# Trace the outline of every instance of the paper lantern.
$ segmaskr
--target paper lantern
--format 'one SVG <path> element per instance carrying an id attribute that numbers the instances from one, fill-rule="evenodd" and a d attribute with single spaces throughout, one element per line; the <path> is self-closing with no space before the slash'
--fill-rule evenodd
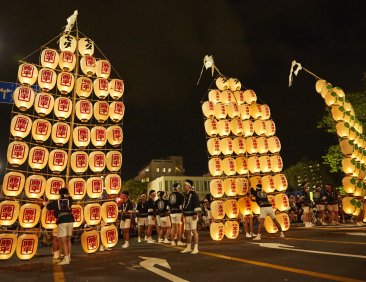
<path id="1" fill-rule="evenodd" d="M 263 191 L 267 193 L 273 193 L 275 191 L 275 187 L 276 188 L 274 179 L 272 175 L 266 175 L 262 177 L 261 180 Z"/>
<path id="2" fill-rule="evenodd" d="M 38 70 L 34 65 L 25 63 L 23 64 L 21 64 L 18 69 L 18 79 L 21 84 L 26 85 L 32 85 L 36 82 L 38 74 Z"/>
<path id="3" fill-rule="evenodd" d="M 111 97 L 115 100 L 116 100 L 120 99 L 123 95 L 124 91 L 124 84 L 122 80 L 118 79 L 112 79 L 109 83 L 109 93 Z"/>
<path id="4" fill-rule="evenodd" d="M 40 218 L 41 210 L 39 205 L 27 203 L 27 204 L 22 205 L 19 212 L 19 223 L 21 227 L 26 228 L 32 228 L 36 225 L 38 224 Z"/>
<path id="5" fill-rule="evenodd" d="M 25 184 L 25 193 L 28 198 L 40 198 L 43 196 L 46 186 L 46 178 L 41 175 L 32 175 L 28 177 L 27 178 Z"/>
<path id="6" fill-rule="evenodd" d="M 221 200 L 214 200 L 216 201 L 212 201 L 210 205 L 211 215 L 214 220 L 220 220 L 224 218 L 225 217 L 224 202 Z"/>
<path id="7" fill-rule="evenodd" d="M 53 49 L 52 49 L 47 48 L 43 50 L 41 54 L 41 59 L 40 59 L 42 67 L 54 69 L 58 66 L 59 60 L 59 55 L 57 51 Z"/>
<path id="8" fill-rule="evenodd" d="M 235 178 L 225 178 L 223 182 L 224 187 L 224 191 L 226 195 L 226 196 L 231 197 L 236 196 L 237 192 L 237 190 Z"/>
<path id="9" fill-rule="evenodd" d="M 229 78 L 229 87 L 231 91 L 237 91 L 241 89 L 241 82 L 236 78 Z"/>
<path id="10" fill-rule="evenodd" d="M 28 136 L 32 127 L 32 122 L 30 118 L 24 115 L 16 115 L 12 118 L 10 130 L 10 131 L 13 137 L 14 136 L 16 140 L 20 140 Z"/>
<path id="11" fill-rule="evenodd" d="M 54 107 L 54 103 L 55 103 L 54 97 L 50 94 L 44 93 L 38 93 L 35 98 L 34 104 L 34 108 L 38 115 L 42 117 L 43 117 L 51 113 Z"/>
<path id="12" fill-rule="evenodd" d="M 266 216 L 264 223 L 264 226 L 267 232 L 271 234 L 278 232 L 278 228 L 277 227 L 274 223 L 270 216 Z"/>
<path id="13" fill-rule="evenodd" d="M 104 99 L 108 96 L 109 92 L 109 83 L 107 79 L 102 78 L 98 78 L 94 80 L 93 85 L 94 92 L 98 98 L 103 99 Z"/>
<path id="14" fill-rule="evenodd" d="M 104 170 L 105 168 L 105 154 L 101 151 L 93 151 L 89 156 L 89 161 L 88 159 L 90 169 L 94 172 L 100 172 Z"/>
<path id="15" fill-rule="evenodd" d="M 355 118 L 353 114 L 349 111 L 347 111 L 344 113 L 343 120 L 348 123 L 349 123 L 350 127 L 352 127 L 353 126 L 355 122 Z"/>
<path id="16" fill-rule="evenodd" d="M 248 168 L 251 173 L 259 173 L 260 171 L 260 162 L 258 157 L 256 156 L 252 156 L 248 158 Z"/>
<path id="17" fill-rule="evenodd" d="M 233 134 L 237 136 L 239 136 L 243 135 L 244 131 L 244 128 L 242 120 L 238 118 L 236 118 L 230 121 L 230 129 Z"/>
<path id="18" fill-rule="evenodd" d="M 20 204 L 16 201 L 5 200 L 1 202 L 0 203 L 0 225 L 3 226 L 9 226 L 13 225 L 18 218 L 20 208 Z"/>
<path id="19" fill-rule="evenodd" d="M 212 136 L 216 136 L 218 133 L 218 121 L 216 119 L 210 118 L 206 120 L 204 124 L 205 130 L 207 135 Z"/>
<path id="20" fill-rule="evenodd" d="M 104 202 L 102 205 L 102 217 L 103 221 L 107 223 L 111 223 L 115 222 L 118 218 L 118 214 L 119 214 L 118 210 L 118 206 L 116 202 L 112 201 L 107 201 L 109 202 Z"/>
<path id="21" fill-rule="evenodd" d="M 104 123 L 108 118 L 109 110 L 109 105 L 107 102 L 103 101 L 97 101 L 94 105 L 94 116 L 96 120 L 100 123 Z"/>
<path id="22" fill-rule="evenodd" d="M 224 194 L 224 187 L 223 180 L 219 179 L 214 179 L 210 181 L 210 191 L 211 195 L 215 198 L 219 198 L 223 196 Z"/>
<path id="23" fill-rule="evenodd" d="M 224 104 L 220 103 L 214 105 L 214 114 L 217 119 L 225 119 L 227 117 L 227 113 L 226 106 Z"/>
<path id="24" fill-rule="evenodd" d="M 357 207 L 356 208 L 356 209 L 354 213 L 352 215 L 356 217 L 358 217 L 360 215 L 361 211 L 361 209 Z"/>
<path id="25" fill-rule="evenodd" d="M 6 233 L 4 234 L 0 234 L 0 260 L 6 260 L 10 258 L 11 258 L 15 251 L 17 244 L 17 236 L 16 234 L 12 234 Z"/>
<path id="26" fill-rule="evenodd" d="M 84 221 L 84 214 L 83 207 L 80 205 L 72 205 L 71 210 L 72 208 L 72 212 L 74 219 L 73 227 L 76 228 L 80 227 Z"/>
<path id="27" fill-rule="evenodd" d="M 46 68 L 42 68 L 39 72 L 38 77 L 38 84 L 42 90 L 42 91 L 47 92 L 51 90 L 55 87 L 57 79 L 57 76 L 55 71 L 51 69 Z"/>
<path id="28" fill-rule="evenodd" d="M 60 198 L 59 191 L 61 188 L 65 187 L 65 180 L 59 177 L 51 177 L 47 179 L 46 184 L 46 188 L 45 192 L 46 196 L 49 200 L 56 200 Z"/>
<path id="29" fill-rule="evenodd" d="M 229 103 L 226 107 L 228 116 L 231 118 L 241 117 L 240 114 L 239 108 L 237 104 L 235 103 Z"/>
<path id="30" fill-rule="evenodd" d="M 275 196 L 275 204 L 277 209 L 282 212 L 282 211 L 286 211 L 290 209 L 289 201 L 287 195 L 283 193 L 281 193 L 276 195 Z"/>
<path id="31" fill-rule="evenodd" d="M 264 156 L 259 157 L 260 167 L 260 171 L 264 173 L 266 173 L 270 172 L 272 168 L 271 165 L 271 159 L 268 155 L 264 155 Z"/>
<path id="32" fill-rule="evenodd" d="M 355 192 L 353 194 L 354 197 L 358 197 L 363 198 L 366 196 L 366 192 L 363 188 L 363 186 L 361 187 L 356 187 Z"/>
<path id="33" fill-rule="evenodd" d="M 238 202 L 234 199 L 229 199 L 224 202 L 224 208 L 226 216 L 231 219 L 236 218 L 238 217 L 239 213 L 239 209 L 237 203 Z"/>
<path id="34" fill-rule="evenodd" d="M 349 133 L 348 137 L 350 140 L 354 140 L 356 139 L 358 134 L 354 127 L 351 127 Z"/>
<path id="35" fill-rule="evenodd" d="M 277 174 L 273 176 L 274 185 L 275 185 L 277 191 L 281 192 L 286 190 L 288 186 L 288 182 L 285 175 L 283 174 Z"/>
<path id="36" fill-rule="evenodd" d="M 46 148 L 38 146 L 34 146 L 36 147 L 32 147 L 29 153 L 28 163 L 32 170 L 37 171 L 42 170 L 47 164 L 48 160 L 49 152 Z"/>
<path id="37" fill-rule="evenodd" d="M 49 229 L 53 229 L 57 227 L 56 220 L 57 222 L 56 216 L 55 218 L 54 211 L 52 210 L 48 210 L 46 206 L 42 209 L 41 216 L 41 223 L 43 228 Z"/>
<path id="38" fill-rule="evenodd" d="M 261 118 L 262 114 L 262 110 L 261 105 L 256 103 L 252 103 L 250 106 L 250 114 L 252 118 L 256 119 Z"/>
<path id="39" fill-rule="evenodd" d="M 233 92 L 235 99 L 235 100 L 238 106 L 239 105 L 244 104 L 245 102 L 244 95 L 244 91 L 243 91 L 237 90 L 239 91 L 235 91 Z"/>
<path id="40" fill-rule="evenodd" d="M 267 137 L 264 136 L 256 138 L 257 146 L 257 152 L 260 154 L 264 154 L 268 153 L 269 149 L 269 143 Z"/>
<path id="41" fill-rule="evenodd" d="M 276 218 L 277 220 L 281 226 L 282 231 L 288 231 L 290 227 L 290 221 L 289 217 L 287 213 L 282 213 L 284 212 L 276 214 Z"/>
<path id="42" fill-rule="evenodd" d="M 14 172 L 10 171 L 4 176 L 2 188 L 3 192 L 6 196 L 10 196 L 15 197 L 19 195 L 20 195 L 23 190 L 25 182 L 25 178 L 24 174 L 18 172 Z"/>
<path id="43" fill-rule="evenodd" d="M 21 86 L 16 88 L 13 94 L 13 97 L 14 103 L 21 111 L 25 111 L 32 107 L 35 98 L 35 94 L 32 88 L 25 86 Z"/>
<path id="44" fill-rule="evenodd" d="M 236 173 L 236 166 L 235 159 L 231 157 L 229 157 L 222 160 L 223 172 L 224 170 L 225 175 L 230 176 L 235 175 Z"/>
<path id="45" fill-rule="evenodd" d="M 320 93 L 323 99 L 324 97 L 325 99 L 326 94 L 330 91 L 332 90 L 333 86 L 329 83 L 325 83 L 321 89 Z"/>
<path id="46" fill-rule="evenodd" d="M 266 127 L 266 131 L 265 135 L 268 136 L 273 136 L 275 134 L 276 130 L 275 124 L 272 120 L 268 120 L 264 122 L 266 122 L 265 129 Z"/>
<path id="47" fill-rule="evenodd" d="M 268 143 L 268 148 L 270 152 L 274 154 L 275 153 L 279 153 L 281 149 L 281 144 L 279 138 L 275 137 L 277 136 L 272 136 L 267 139 Z"/>
<path id="48" fill-rule="evenodd" d="M 255 137 L 250 137 L 245 139 L 246 145 L 246 150 L 248 154 L 254 154 L 258 152 L 258 147 L 257 138 Z"/>
<path id="49" fill-rule="evenodd" d="M 220 77 L 216 79 L 215 83 L 218 89 L 221 90 L 225 90 L 229 89 L 229 82 L 227 78 L 225 77 Z"/>
<path id="50" fill-rule="evenodd" d="M 98 177 L 90 177 L 89 179 L 88 177 L 86 184 L 87 194 L 89 198 L 91 198 L 95 199 L 101 197 L 103 192 L 103 182 L 102 178 Z"/>
<path id="51" fill-rule="evenodd" d="M 337 135 L 342 138 L 345 137 L 347 137 L 349 133 L 350 127 L 349 123 L 345 122 L 338 122 L 336 126 Z"/>
<path id="52" fill-rule="evenodd" d="M 214 117 L 215 113 L 215 110 L 214 103 L 210 101 L 205 101 L 202 105 L 202 111 L 205 117 L 209 118 Z"/>
<path id="53" fill-rule="evenodd" d="M 220 146 L 220 139 L 218 138 L 209 138 L 207 142 L 207 147 L 209 154 L 213 156 L 217 156 L 220 155 L 221 151 Z"/>
<path id="54" fill-rule="evenodd" d="M 71 132 L 70 127 L 67 123 L 61 122 L 56 122 L 52 127 L 52 139 L 55 144 L 59 146 L 61 146 L 67 143 L 69 140 Z"/>
<path id="55" fill-rule="evenodd" d="M 81 151 L 77 151 L 71 154 L 71 166 L 73 171 L 77 174 L 83 173 L 87 171 L 88 167 L 88 154 L 85 152 Z"/>
<path id="56" fill-rule="evenodd" d="M 104 247 L 108 248 L 112 248 L 113 247 L 117 244 L 118 240 L 118 231 L 115 225 L 111 224 L 113 225 L 110 225 L 102 227 L 100 234 L 101 238 L 101 241 Z"/>
<path id="57" fill-rule="evenodd" d="M 220 99 L 221 102 L 226 105 L 227 104 L 231 103 L 235 103 L 235 96 L 233 94 L 230 90 L 225 90 L 221 92 Z"/>
<path id="58" fill-rule="evenodd" d="M 71 71 L 75 68 L 76 62 L 76 58 L 75 54 L 69 51 L 63 51 L 60 53 L 59 60 L 59 67 L 64 71 Z"/>
<path id="59" fill-rule="evenodd" d="M 242 122 L 244 130 L 243 135 L 246 137 L 252 136 L 254 133 L 254 126 L 252 121 L 250 120 L 245 120 Z"/>
<path id="60" fill-rule="evenodd" d="M 94 54 L 94 43 L 91 39 L 87 38 L 80 38 L 78 42 L 78 50 L 81 56 L 92 55 Z"/>
<path id="61" fill-rule="evenodd" d="M 250 117 L 250 105 L 246 104 L 242 104 L 238 106 L 241 119 L 244 120 L 248 120 Z"/>
<path id="62" fill-rule="evenodd" d="M 66 94 L 70 93 L 73 89 L 75 80 L 74 81 L 74 77 L 71 73 L 67 72 L 62 72 L 58 75 L 57 82 L 57 87 L 60 92 L 65 95 Z"/>
<path id="63" fill-rule="evenodd" d="M 355 147 L 353 141 L 348 139 L 344 139 L 340 141 L 340 145 L 341 151 L 344 155 L 351 155 L 354 151 Z"/>
<path id="64" fill-rule="evenodd" d="M 343 211 L 347 214 L 348 214 L 352 215 L 356 210 L 355 199 L 352 197 L 343 197 L 342 199 L 342 203 Z"/>
<path id="65" fill-rule="evenodd" d="M 249 89 L 247 90 L 245 90 L 243 94 L 244 95 L 244 99 L 247 104 L 251 104 L 257 101 L 257 97 L 255 92 L 253 90 Z"/>
<path id="66" fill-rule="evenodd" d="M 266 122 L 267 121 L 259 120 L 255 120 L 253 126 L 254 126 L 254 130 L 257 135 L 265 135 L 267 133 Z"/>
<path id="67" fill-rule="evenodd" d="M 332 106 L 331 110 L 332 118 L 336 121 L 342 121 L 344 118 L 345 111 L 343 106 Z"/>
<path id="68" fill-rule="evenodd" d="M 98 60 L 96 63 L 96 74 L 98 78 L 109 78 L 111 70 L 111 64 L 106 60 Z"/>
<path id="69" fill-rule="evenodd" d="M 105 145 L 107 141 L 107 136 L 106 138 L 107 133 L 106 129 L 104 127 L 100 126 L 96 126 L 92 128 L 91 133 L 91 139 L 92 143 L 96 148 L 100 148 L 104 146 Z"/>
<path id="70" fill-rule="evenodd" d="M 261 113 L 262 111 L 261 119 L 264 120 L 268 120 L 270 118 L 271 114 L 269 106 L 265 104 L 262 104 L 261 107 Z"/>
<path id="71" fill-rule="evenodd" d="M 322 88 L 327 82 L 324 80 L 321 79 L 317 80 L 317 81 L 315 85 L 316 91 L 318 93 L 320 93 Z"/>
<path id="72" fill-rule="evenodd" d="M 268 200 L 272 205 L 273 210 L 276 210 L 275 204 L 275 200 L 274 195 L 267 195 Z"/>
<path id="73" fill-rule="evenodd" d="M 17 167 L 23 164 L 26 160 L 28 156 L 29 148 L 27 144 L 23 142 L 18 141 L 14 141 L 9 144 L 7 152 L 7 160 L 12 166 Z"/>
<path id="74" fill-rule="evenodd" d="M 241 197 L 238 201 L 238 206 L 240 213 L 244 216 L 251 215 L 252 213 L 251 206 L 251 202 L 250 197 Z"/>
<path id="75" fill-rule="evenodd" d="M 81 100 L 76 103 L 75 108 L 77 118 L 82 122 L 86 122 L 90 120 L 92 118 L 93 114 L 93 107 L 91 102 L 87 100 Z"/>
<path id="76" fill-rule="evenodd" d="M 91 134 L 89 128 L 85 126 L 78 126 L 74 128 L 73 133 L 73 138 L 74 144 L 78 147 L 82 149 L 88 146 L 90 142 L 90 136 Z"/>
<path id="77" fill-rule="evenodd" d="M 262 184 L 262 179 L 261 177 L 257 175 L 258 176 L 253 176 L 249 178 L 249 181 L 250 187 L 255 187 L 259 184 Z"/>
<path id="78" fill-rule="evenodd" d="M 50 137 L 51 133 L 51 123 L 48 121 L 44 119 L 37 119 L 33 122 L 32 129 L 32 136 L 34 140 L 38 143 L 42 143 L 48 139 Z"/>
<path id="79" fill-rule="evenodd" d="M 333 90 L 336 94 L 338 97 L 345 97 L 345 94 L 343 90 L 339 87 L 334 87 Z"/>
<path id="80" fill-rule="evenodd" d="M 116 172 L 120 170 L 122 165 L 122 154 L 118 151 L 109 151 L 106 156 L 106 165 L 108 170 L 112 172 Z"/>
<path id="81" fill-rule="evenodd" d="M 52 150 L 49 155 L 49 159 L 48 164 L 50 169 L 55 173 L 59 173 L 63 171 L 66 168 L 67 162 L 68 157 L 66 152 L 62 150 L 58 149 L 54 149 L 56 150 Z"/>
<path id="82" fill-rule="evenodd" d="M 336 105 L 340 102 L 336 101 L 338 100 L 338 97 L 334 91 L 328 91 L 325 95 L 324 99 L 327 106 L 332 107 L 330 106 Z"/>
<path id="83" fill-rule="evenodd" d="M 100 243 L 100 239 L 99 232 L 95 230 L 91 230 L 93 231 L 84 231 L 81 237 L 81 241 L 82 247 L 85 253 L 89 253 L 88 254 L 96 252 L 99 248 Z"/>
<path id="84" fill-rule="evenodd" d="M 251 200 L 250 205 L 251 203 L 251 210 L 254 214 L 259 215 L 260 213 L 260 208 L 258 204 L 257 204 L 255 200 Z"/>
<path id="85" fill-rule="evenodd" d="M 86 193 L 86 181 L 82 178 L 73 178 L 69 181 L 68 185 L 68 189 L 69 193 L 73 200 L 82 200 L 84 197 Z"/>
<path id="86" fill-rule="evenodd" d="M 279 155 L 275 155 L 270 157 L 271 161 L 271 166 L 272 172 L 281 172 L 283 168 L 283 163 L 282 159 Z"/>
<path id="87" fill-rule="evenodd" d="M 36 254 L 38 246 L 38 238 L 36 234 L 23 234 L 18 237 L 16 251 L 18 258 L 22 260 L 28 260 L 32 258 Z"/>
<path id="88" fill-rule="evenodd" d="M 230 122 L 227 120 L 219 120 L 217 123 L 218 133 L 220 136 L 225 137 L 230 135 Z"/>
<path id="89" fill-rule="evenodd" d="M 93 84 L 91 79 L 86 77 L 79 77 L 76 81 L 76 91 L 77 95 L 81 98 L 88 98 L 91 94 L 93 89 L 92 86 Z"/>
<path id="90" fill-rule="evenodd" d="M 231 155 L 233 152 L 233 146 L 232 139 L 230 138 L 224 138 L 220 140 L 219 141 L 219 151 L 220 151 L 225 155 Z M 215 139 L 217 139 L 216 137 Z"/>
<path id="91" fill-rule="evenodd" d="M 237 157 L 235 160 L 235 164 L 236 172 L 241 175 L 247 174 L 248 172 L 248 159 L 245 157 Z"/>
<path id="92" fill-rule="evenodd" d="M 212 222 L 210 225 L 210 235 L 213 241 L 219 241 L 223 239 L 225 233 L 224 232 L 224 224 L 221 222 Z"/>
<path id="93" fill-rule="evenodd" d="M 356 160 L 355 160 L 351 158 L 344 158 L 342 161 L 342 169 L 345 174 L 353 174 L 355 172 L 356 168 Z"/>
<path id="94" fill-rule="evenodd" d="M 75 37 L 67 33 L 64 33 L 60 38 L 59 43 L 59 47 L 61 51 L 68 51 L 74 53 L 76 49 L 77 45 L 77 41 Z"/>
<path id="95" fill-rule="evenodd" d="M 218 104 L 221 100 L 220 95 L 221 97 L 221 92 L 219 90 L 215 89 L 209 91 L 208 96 L 209 101 L 210 101 L 216 104 L 217 102 Z"/>
<path id="96" fill-rule="evenodd" d="M 108 195 L 115 195 L 119 193 L 121 189 L 122 185 L 120 176 L 116 174 L 108 174 L 105 178 L 105 188 Z"/>
<path id="97" fill-rule="evenodd" d="M 353 194 L 354 193 L 356 189 L 356 185 L 359 183 L 356 178 L 350 176 L 346 176 L 342 178 L 342 183 L 345 193 L 349 194 Z M 362 186 L 362 183 L 361 184 Z"/>
<path id="98" fill-rule="evenodd" d="M 346 99 L 344 99 L 343 107 L 345 108 L 346 113 L 349 112 L 350 112 L 351 117 L 352 116 L 355 116 L 355 114 L 352 104 Z"/>
<path id="99" fill-rule="evenodd" d="M 125 107 L 123 102 L 115 101 L 111 103 L 109 107 L 109 115 L 110 119 L 114 122 L 119 122 L 124 116 L 125 111 Z"/>
<path id="100" fill-rule="evenodd" d="M 239 225 L 237 221 L 226 221 L 224 226 L 225 236 L 229 239 L 236 239 L 238 237 L 239 233 Z"/>
<path id="101" fill-rule="evenodd" d="M 238 195 L 242 196 L 247 194 L 249 190 L 249 182 L 247 178 L 235 178 L 235 184 L 236 190 Z"/>
<path id="102" fill-rule="evenodd" d="M 72 101 L 69 99 L 64 97 L 60 97 L 55 100 L 54 109 L 55 116 L 59 119 L 62 120 L 66 119 L 71 115 L 72 111 Z"/>
<path id="103" fill-rule="evenodd" d="M 246 150 L 246 146 L 245 139 L 242 137 L 237 137 L 232 140 L 232 146 L 233 150 L 237 155 L 241 155 L 245 154 Z"/>
<path id="104" fill-rule="evenodd" d="M 96 71 L 96 61 L 94 57 L 90 55 L 85 55 L 87 56 L 83 56 L 80 61 L 80 67 L 82 71 L 85 75 L 90 76 L 94 75 Z"/>
<path id="105" fill-rule="evenodd" d="M 101 208 L 100 204 L 96 203 L 90 203 L 92 204 L 87 204 L 84 208 L 84 215 L 86 223 L 91 226 L 100 224 L 101 218 Z"/>

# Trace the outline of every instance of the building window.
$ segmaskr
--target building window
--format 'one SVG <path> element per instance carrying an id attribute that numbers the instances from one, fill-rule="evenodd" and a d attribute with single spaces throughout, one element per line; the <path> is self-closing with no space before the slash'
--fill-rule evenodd
<path id="1" fill-rule="evenodd" d="M 165 181 L 165 189 L 166 191 L 170 188 L 169 187 L 168 181 Z"/>
<path id="2" fill-rule="evenodd" d="M 170 168 L 168 168 L 168 173 L 170 173 L 172 169 Z"/>
<path id="3" fill-rule="evenodd" d="M 158 168 L 156 168 L 156 172 L 159 172 L 161 170 Z"/>
<path id="4" fill-rule="evenodd" d="M 166 172 L 166 168 L 162 168 L 162 172 Z"/>

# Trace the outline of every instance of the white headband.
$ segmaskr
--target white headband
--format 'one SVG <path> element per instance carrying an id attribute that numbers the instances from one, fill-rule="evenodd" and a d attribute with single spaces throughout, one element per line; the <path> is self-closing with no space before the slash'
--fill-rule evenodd
<path id="1" fill-rule="evenodd" d="M 191 187 L 193 186 L 188 182 L 184 181 L 186 182 L 183 183 L 187 185 Z"/>

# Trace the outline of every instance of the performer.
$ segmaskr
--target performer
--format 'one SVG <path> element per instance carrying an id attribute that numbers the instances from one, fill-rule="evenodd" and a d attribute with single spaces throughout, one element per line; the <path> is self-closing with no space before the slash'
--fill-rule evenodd
<path id="1" fill-rule="evenodd" d="M 136 210 L 138 219 L 138 243 L 142 242 L 141 241 L 141 237 L 144 232 L 145 235 L 145 240 L 143 241 L 147 241 L 147 237 L 148 219 L 148 209 L 147 205 L 146 196 L 145 194 L 141 194 L 139 198 L 139 202 L 138 202 Z"/>
<path id="2" fill-rule="evenodd" d="M 171 245 L 173 246 L 177 245 L 179 246 L 183 246 L 185 245 L 182 241 L 181 243 L 182 232 L 181 228 L 182 222 L 182 207 L 184 199 L 183 195 L 179 192 L 180 186 L 178 183 L 174 183 L 173 186 L 173 191 L 169 196 L 169 203 L 170 215 L 172 224 L 171 233 L 171 240 L 172 238 Z M 175 243 L 176 238 L 177 239 L 177 243 Z"/>
<path id="3" fill-rule="evenodd" d="M 158 233 L 158 242 L 161 243 L 171 243 L 168 238 L 168 237 L 170 233 L 171 225 L 169 209 L 168 203 L 169 204 L 168 200 L 164 199 L 165 192 L 163 191 L 159 191 L 158 194 L 158 200 L 155 202 L 159 217 L 160 221 L 160 233 Z"/>
<path id="4" fill-rule="evenodd" d="M 314 225 L 311 221 L 310 207 L 311 207 L 313 203 L 312 202 L 310 196 L 309 184 L 306 182 L 304 182 L 302 188 L 302 195 L 300 198 L 301 203 L 304 214 L 303 215 L 303 221 L 305 225 L 305 227 L 313 227 Z"/>
<path id="5" fill-rule="evenodd" d="M 129 234 L 131 223 L 131 217 L 133 210 L 133 205 L 129 198 L 129 192 L 127 191 L 123 191 L 121 195 L 122 199 L 121 212 L 121 220 L 120 227 L 122 231 L 123 239 L 124 237 L 125 243 L 120 247 L 124 248 L 128 248 L 129 246 L 129 240 L 130 234 Z"/>
<path id="6" fill-rule="evenodd" d="M 155 206 L 154 201 L 156 197 L 156 193 L 155 190 L 151 190 L 149 193 L 149 198 L 147 203 L 148 213 L 148 223 L 147 238 L 147 242 L 148 244 L 153 243 L 155 243 L 155 240 L 152 239 L 152 233 L 153 229 L 156 224 L 156 217 L 155 219 L 156 214 L 156 210 Z"/>

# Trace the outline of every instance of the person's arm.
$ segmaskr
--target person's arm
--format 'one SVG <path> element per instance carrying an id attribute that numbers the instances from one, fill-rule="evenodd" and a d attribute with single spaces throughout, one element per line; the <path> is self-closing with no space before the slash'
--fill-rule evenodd
<path id="1" fill-rule="evenodd" d="M 193 206 L 194 208 L 194 212 L 198 212 L 197 213 L 200 218 L 201 214 L 201 207 L 199 199 L 197 193 L 194 192 L 192 195 Z M 193 215 L 192 217 L 194 220 L 197 219 L 197 215 Z"/>

